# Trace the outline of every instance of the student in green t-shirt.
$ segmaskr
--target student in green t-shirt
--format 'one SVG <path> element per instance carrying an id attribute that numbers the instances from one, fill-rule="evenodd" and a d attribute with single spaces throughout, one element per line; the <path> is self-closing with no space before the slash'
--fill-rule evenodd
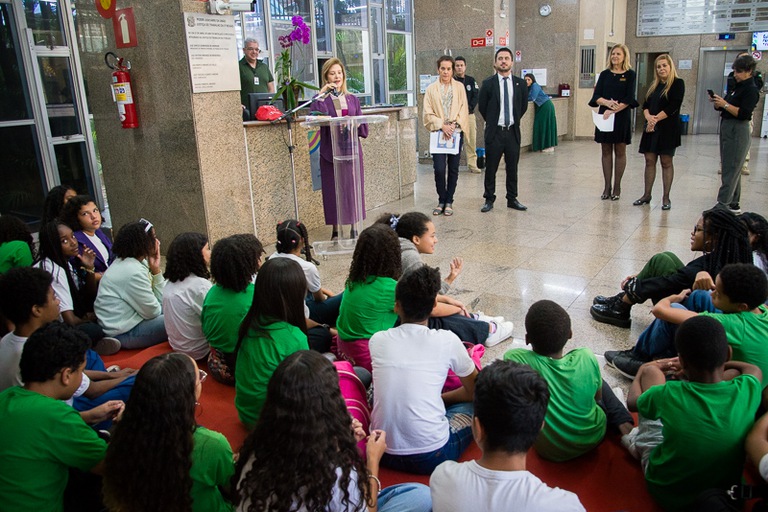
<path id="1" fill-rule="evenodd" d="M 728 361 L 729 349 L 724 327 L 712 317 L 698 316 L 687 320 L 678 327 L 675 337 L 678 358 L 654 360 L 641 366 L 629 390 L 628 407 L 639 413 L 639 425 L 629 436 L 625 445 L 633 455 L 641 460 L 649 492 L 665 510 L 702 510 L 693 504 L 701 493 L 710 489 L 727 489 L 740 482 L 745 458 L 744 441 L 754 422 L 755 414 L 760 403 L 762 371 L 755 366 L 744 362 Z M 666 381 L 668 372 L 676 372 L 679 380 Z"/>
<path id="2" fill-rule="evenodd" d="M 210 271 L 214 284 L 205 297 L 201 314 L 201 325 L 203 333 L 212 348 L 208 360 L 208 369 L 214 379 L 224 384 L 232 386 L 235 382 L 236 347 L 238 336 L 238 330 L 253 300 L 254 287 L 253 283 L 254 275 L 258 272 L 264 250 L 261 242 L 253 234 L 236 234 L 217 241 L 211 250 Z"/>
<path id="3" fill-rule="evenodd" d="M 64 491 L 67 486 L 71 469 L 99 474 L 107 445 L 64 400 L 70 399 L 81 384 L 86 363 L 86 352 L 91 343 L 86 335 L 60 322 L 54 322 L 35 331 L 26 341 L 19 366 L 24 387 L 14 386 L 0 393 L 0 486 L 0 507 L 4 510 L 64 511 Z M 72 505 L 83 511 L 99 499 L 99 486 L 97 482 L 91 487 L 79 487 L 75 495 L 77 502 Z M 110 411 L 103 420 L 112 418 L 120 409 Z"/>
<path id="4" fill-rule="evenodd" d="M 531 345 L 533 350 L 511 349 L 504 355 L 504 359 L 528 365 L 535 370 L 547 381 L 551 393 L 544 426 L 534 445 L 538 454 L 547 460 L 560 461 L 570 460 L 587 452 L 600 443 L 606 434 L 606 424 L 613 426 L 624 436 L 632 430 L 634 423 L 632 417 L 601 376 L 599 365 L 595 356 L 588 348 L 577 348 L 564 354 L 563 350 L 566 343 L 572 336 L 571 321 L 566 311 L 554 301 L 542 300 L 532 305 L 525 317 L 526 343 Z"/>
<path id="5" fill-rule="evenodd" d="M 234 509 L 221 490 L 227 489 L 234 470 L 233 454 L 226 438 L 221 434 L 196 425 L 195 412 L 206 375 L 188 355 L 180 353 L 170 353 L 155 357 L 146 363 L 138 373 L 131 397 L 121 421 L 117 424 L 107 451 L 104 467 L 104 502 L 110 510 L 139 511 L 183 510 L 195 512 L 230 512 Z"/>
<path id="6" fill-rule="evenodd" d="M 368 339 L 375 333 L 393 327 L 398 318 L 394 310 L 396 284 L 401 275 L 401 254 L 399 241 L 395 232 L 382 224 L 375 224 L 361 232 L 356 243 L 337 322 L 339 337 L 346 342 L 361 339 Z"/>
<path id="7" fill-rule="evenodd" d="M 1 274 L 12 268 L 23 266 L 31 266 L 35 252 L 33 238 L 27 226 L 22 220 L 15 216 L 11 215 L 2 215 L 0 218 L 0 274 Z"/>
<path id="8" fill-rule="evenodd" d="M 754 364 L 762 370 L 764 378 L 768 377 L 768 308 L 764 304 L 768 295 L 768 279 L 763 271 L 752 263 L 728 264 L 717 274 L 714 291 L 696 290 L 692 292 L 688 289 L 660 300 L 651 311 L 657 318 L 640 336 L 635 347 L 626 351 L 606 353 L 606 358 L 612 360 L 612 364 L 626 375 L 633 376 L 642 363 L 655 358 L 673 357 L 676 353 L 674 347 L 674 337 L 677 326 L 686 320 L 699 315 L 710 316 L 723 325 L 732 351 L 732 359 Z"/>
<path id="9" fill-rule="evenodd" d="M 267 385 L 275 369 L 281 361 L 296 351 L 309 349 L 306 332 L 307 326 L 304 311 L 304 298 L 307 292 L 306 278 L 299 264 L 288 258 L 271 258 L 262 265 L 256 281 L 252 304 L 240 328 L 236 350 L 237 356 L 235 405 L 240 419 L 249 429 L 253 428 L 258 419 L 266 397 Z"/>

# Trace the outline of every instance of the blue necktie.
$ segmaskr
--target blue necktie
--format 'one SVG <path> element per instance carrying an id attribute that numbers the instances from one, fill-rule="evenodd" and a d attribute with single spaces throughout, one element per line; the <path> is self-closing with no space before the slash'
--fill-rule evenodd
<path id="1" fill-rule="evenodd" d="M 504 123 L 505 127 L 510 126 L 511 122 L 510 118 L 509 101 L 509 96 L 508 81 L 509 77 L 503 77 L 504 83 Z"/>

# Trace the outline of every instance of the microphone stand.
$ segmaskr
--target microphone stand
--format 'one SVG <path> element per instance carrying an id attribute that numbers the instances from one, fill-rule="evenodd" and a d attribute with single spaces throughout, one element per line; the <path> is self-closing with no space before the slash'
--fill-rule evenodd
<path id="1" fill-rule="evenodd" d="M 288 146 L 289 158 L 292 176 L 292 182 L 294 202 L 294 207 L 295 219 L 299 221 L 299 211 L 297 185 L 294 153 L 295 147 L 293 140 L 293 120 L 292 115 L 301 109 L 309 105 L 315 100 L 324 98 L 335 89 L 331 89 L 323 93 L 316 94 L 308 100 L 285 112 L 282 116 L 271 122 L 273 124 L 277 123 L 282 120 L 286 120 L 288 135 Z M 317 265 L 319 265 L 318 261 L 312 258 L 313 262 Z"/>
<path id="2" fill-rule="evenodd" d="M 294 202 L 294 211 L 296 220 L 299 220 L 299 210 L 297 188 L 294 151 L 295 147 L 293 141 L 293 122 L 292 115 L 301 109 L 311 104 L 315 100 L 324 98 L 334 90 L 332 89 L 324 93 L 317 94 L 305 102 L 286 112 L 281 116 L 270 123 L 275 124 L 282 120 L 286 121 L 288 133 L 288 146 L 289 158 L 292 175 L 292 179 Z"/>

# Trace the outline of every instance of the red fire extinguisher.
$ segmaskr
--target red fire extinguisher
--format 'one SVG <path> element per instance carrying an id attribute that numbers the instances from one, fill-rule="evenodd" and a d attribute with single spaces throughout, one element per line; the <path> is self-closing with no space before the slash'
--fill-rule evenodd
<path id="1" fill-rule="evenodd" d="M 109 68 L 113 69 L 111 88 L 112 89 L 113 101 L 117 102 L 119 116 L 123 128 L 127 129 L 132 128 L 138 128 L 139 124 L 138 120 L 129 71 L 131 67 L 130 62 L 112 52 L 105 53 L 105 62 Z"/>

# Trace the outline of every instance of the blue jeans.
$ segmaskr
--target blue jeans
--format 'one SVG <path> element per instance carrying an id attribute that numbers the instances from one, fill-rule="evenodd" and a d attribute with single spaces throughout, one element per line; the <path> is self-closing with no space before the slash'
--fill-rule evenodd
<path id="1" fill-rule="evenodd" d="M 674 341 L 677 325 L 656 318 L 641 334 L 636 345 L 633 350 L 642 359 L 649 360 L 676 356 L 677 352 L 674 346 Z M 710 292 L 703 290 L 694 290 L 681 304 L 673 303 L 671 307 L 697 312 L 711 312 L 720 313 L 721 311 L 714 307 L 711 298 Z"/>
<path id="2" fill-rule="evenodd" d="M 378 508 L 379 512 L 431 512 L 432 508 L 432 504 L 430 488 L 423 484 L 415 483 L 405 483 L 391 486 L 381 490 L 378 497 Z"/>
<path id="3" fill-rule="evenodd" d="M 116 386 L 97 397 L 88 398 L 84 395 L 75 398 L 73 402 L 73 408 L 80 412 L 89 410 L 99 406 L 111 400 L 120 400 L 127 403 L 129 397 L 135 380 L 135 375 L 132 375 Z M 86 354 L 86 370 L 101 371 L 106 371 L 103 361 L 95 351 L 89 349 Z M 95 429 L 108 429 L 113 422 L 107 421 L 94 426 Z"/>
<path id="4" fill-rule="evenodd" d="M 129 331 L 115 336 L 121 343 L 121 347 L 125 349 L 135 349 L 144 348 L 165 342 L 168 338 L 165 327 L 163 314 L 148 320 L 143 320 Z"/>
<path id="5" fill-rule="evenodd" d="M 385 453 L 380 464 L 393 470 L 417 474 L 430 474 L 441 463 L 448 460 L 457 460 L 469 445 L 473 438 L 471 428 L 473 409 L 473 404 L 469 402 L 455 404 L 447 408 L 446 415 L 448 419 L 450 432 L 448 440 L 444 446 L 434 451 L 420 454 L 402 455 L 394 455 Z"/>

